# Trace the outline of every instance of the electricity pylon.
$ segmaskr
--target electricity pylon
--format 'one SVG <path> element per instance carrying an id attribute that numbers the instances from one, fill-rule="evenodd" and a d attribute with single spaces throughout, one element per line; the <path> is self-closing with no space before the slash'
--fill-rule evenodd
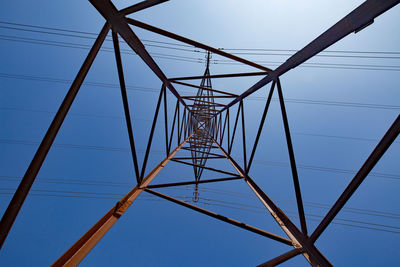
<path id="1" fill-rule="evenodd" d="M 159 197 L 292 247 L 289 251 L 261 265 L 262 266 L 274 266 L 300 254 L 313 266 L 333 266 L 314 244 L 357 189 L 400 132 L 400 115 L 396 119 L 341 195 L 313 232 L 309 235 L 305 216 L 300 186 L 280 78 L 283 74 L 296 67 L 352 32 L 357 32 L 373 23 L 374 19 L 400 2 L 396 0 L 367 0 L 362 4 L 274 70 L 220 50 L 130 18 L 126 16 L 166 1 L 148 0 L 118 11 L 109 0 L 89 0 L 106 20 L 106 22 L 70 88 L 24 176 L 1 221 L 0 228 L 0 241 L 2 246 L 52 144 L 76 96 L 91 65 L 108 33 L 111 29 L 124 109 L 137 185 L 108 211 L 101 219 L 55 262 L 53 266 L 73 266 L 78 264 L 127 210 L 140 193 L 144 191 Z M 300 224 L 300 228 L 268 197 L 248 174 L 252 164 L 274 90 L 277 89 L 290 162 Z M 197 187 L 203 183 L 223 182 L 231 180 L 242 180 L 250 188 L 287 235 L 283 237 L 198 207 L 153 190 L 159 188 L 186 185 L 194 185 L 194 200 L 197 201 Z M 138 163 L 126 89 L 118 36 L 122 37 L 127 44 L 133 49 L 161 81 L 162 85 L 159 96 L 142 166 Z M 154 61 L 129 25 L 138 27 L 208 51 L 206 70 L 202 76 L 168 78 Z M 270 82 L 271 86 L 252 149 L 248 159 L 246 148 L 246 133 L 243 100 Z M 146 174 L 147 164 L 159 111 L 163 105 L 164 111 L 166 157 L 152 170 Z M 194 179 L 190 181 L 161 184 L 150 184 L 157 175 L 170 161 L 192 166 L 194 173 Z M 258 72 L 220 74 L 211 75 L 209 70 L 210 52 L 258 69 Z M 260 80 L 240 95 L 212 88 L 211 79 L 262 76 Z M 177 99 L 172 127 L 168 129 L 166 90 L 168 89 Z M 243 146 L 242 150 L 244 162 L 240 164 L 233 159 L 231 154 L 234 138 L 241 138 Z M 218 159 L 228 160 L 237 173 L 211 167 L 206 163 Z M 197 95 L 181 96 L 172 84 L 177 84 L 197 88 Z M 201 179 L 204 169 L 227 175 L 223 178 Z M 238 108 L 234 120 L 234 125 L 230 125 L 230 108 L 237 104 Z M 175 155 L 181 150 L 189 151 L 189 156 L 181 157 Z M 175 136 L 178 146 L 171 152 L 171 146 Z M 201 80 L 200 85 L 185 82 L 188 80 Z M 227 104 L 217 102 L 220 99 L 232 99 Z M 240 117 L 242 133 L 236 131 Z"/>

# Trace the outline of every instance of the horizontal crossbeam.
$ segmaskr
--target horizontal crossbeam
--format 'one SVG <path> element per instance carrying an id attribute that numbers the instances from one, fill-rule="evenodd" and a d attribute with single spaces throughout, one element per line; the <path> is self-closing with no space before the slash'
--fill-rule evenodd
<path id="1" fill-rule="evenodd" d="M 160 197 L 164 199 L 180 205 L 191 209 L 207 215 L 220 220 L 231 224 L 258 234 L 272 239 L 280 242 L 287 245 L 292 245 L 291 241 L 287 239 L 260 229 L 229 218 L 207 210 L 198 207 L 177 199 L 171 197 L 149 189 L 145 189 L 145 191 L 154 195 Z"/>

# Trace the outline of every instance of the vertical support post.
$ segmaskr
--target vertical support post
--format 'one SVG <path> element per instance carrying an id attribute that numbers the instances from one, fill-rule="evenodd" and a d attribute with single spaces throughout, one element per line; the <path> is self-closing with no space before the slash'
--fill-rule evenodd
<path id="1" fill-rule="evenodd" d="M 168 125 L 167 108 L 167 98 L 166 91 L 165 89 L 163 94 L 164 98 L 164 115 L 165 133 L 166 151 L 166 155 L 170 154 L 169 153 L 169 149 L 168 134 Z"/>
<path id="2" fill-rule="evenodd" d="M 231 108 L 227 109 L 228 123 L 227 138 L 227 151 L 230 151 L 230 109 Z"/>
<path id="3" fill-rule="evenodd" d="M 43 163 L 64 120 L 87 74 L 110 28 L 107 22 L 103 27 L 90 51 L 79 71 L 69 90 L 55 116 L 31 162 L 11 201 L 0 222 L 0 248 L 1 248 L 30 190 Z"/>
<path id="4" fill-rule="evenodd" d="M 247 172 L 249 172 L 253 159 L 255 155 L 256 150 L 259 140 L 264 124 L 267 113 L 272 97 L 275 85 L 275 81 L 273 81 L 269 93 L 264 110 L 262 117 L 257 134 L 255 140 L 250 158 L 248 163 L 248 167 Z"/>
<path id="5" fill-rule="evenodd" d="M 177 139 L 179 145 L 181 139 L 180 130 L 180 104 L 179 102 L 177 106 L 178 110 L 177 125 Z"/>
<path id="6" fill-rule="evenodd" d="M 354 193 L 370 172 L 383 155 L 400 133 L 400 114 L 398 116 L 365 162 L 341 195 L 332 207 L 312 234 L 310 239 L 314 243 L 339 212 Z"/>
<path id="7" fill-rule="evenodd" d="M 157 104 L 156 109 L 154 116 L 150 133 L 145 154 L 141 171 L 141 180 L 143 179 L 145 172 L 148 158 L 151 146 L 155 128 L 158 116 L 159 110 L 161 104 L 161 100 L 163 95 L 163 93 L 166 89 L 166 87 L 164 83 L 163 82 L 162 88 L 161 88 Z"/>
<path id="8" fill-rule="evenodd" d="M 112 35 L 117 66 L 120 85 L 121 93 L 122 98 L 126 123 L 127 127 L 131 150 L 132 157 L 137 183 L 140 184 L 141 180 L 140 176 L 135 145 L 132 126 L 127 94 L 124 76 L 119 44 L 118 35 L 115 31 L 112 31 Z"/>
<path id="9" fill-rule="evenodd" d="M 228 154 L 230 155 L 232 148 L 235 135 L 238 121 L 241 108 L 242 108 L 242 102 L 240 102 L 237 113 L 236 117 L 233 131 L 230 143 L 230 150 L 228 150 Z"/>
<path id="10" fill-rule="evenodd" d="M 279 77 L 277 80 L 277 86 L 282 116 L 287 144 L 289 155 L 292 174 L 293 181 L 295 190 L 297 204 L 298 210 L 301 226 L 302 231 L 304 235 L 307 235 L 307 229 L 305 216 L 300 187 L 295 159 L 294 154 L 291 138 L 289 126 L 285 106 L 281 86 Z"/>
<path id="11" fill-rule="evenodd" d="M 170 154 L 155 167 L 143 180 L 142 184 L 136 186 L 127 194 L 113 207 L 92 227 L 59 258 L 51 267 L 68 266 L 77 266 L 111 228 L 126 211 L 131 206 L 133 202 L 145 188 L 182 147 L 188 139 L 188 138 L 181 144 Z"/>
<path id="12" fill-rule="evenodd" d="M 242 99 L 241 104 L 242 108 L 241 111 L 242 129 L 242 140 L 243 148 L 244 170 L 247 174 L 247 161 L 246 144 L 245 126 L 244 115 L 244 104 Z"/>
<path id="13" fill-rule="evenodd" d="M 179 99 L 177 99 L 177 101 L 174 114 L 172 126 L 170 136 L 168 150 L 169 153 L 171 147 L 173 136 L 175 128 L 176 119 L 178 110 L 179 103 Z"/>
<path id="14" fill-rule="evenodd" d="M 225 118 L 223 129 L 221 136 L 220 142 L 221 146 L 223 144 L 223 140 L 225 135 L 225 133 L 227 122 L 228 114 L 226 111 Z"/>

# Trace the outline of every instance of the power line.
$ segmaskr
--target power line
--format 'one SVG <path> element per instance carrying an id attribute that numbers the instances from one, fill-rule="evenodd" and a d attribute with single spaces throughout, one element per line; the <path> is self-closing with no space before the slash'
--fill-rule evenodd
<path id="1" fill-rule="evenodd" d="M 115 187 L 128 188 L 133 186 L 133 183 L 123 182 L 115 182 L 115 179 L 109 179 L 113 182 L 102 180 L 80 179 L 67 179 L 45 178 L 39 177 L 37 181 L 40 185 L 41 183 L 58 184 L 62 184 L 85 185 L 98 186 Z M 400 219 L 400 214 L 386 211 L 384 212 L 375 210 L 347 207 L 342 210 L 345 212 L 381 217 L 385 217 L 393 219 Z M 251 194 L 220 189 L 216 189 L 208 187 L 202 186 L 198 188 L 199 191 L 219 195 L 224 194 L 230 196 L 248 199 L 255 196 Z M 330 205 L 322 203 L 306 201 L 305 200 L 304 205 L 307 206 L 314 207 L 322 209 L 330 209 Z M 15 181 L 19 181 L 21 177 L 15 176 L 6 176 L 2 175 L 4 176 L 0 176 L 1 180 L 0 181 L 8 180 Z M 183 187 L 166 188 L 164 189 L 174 190 L 178 190 L 191 191 L 193 187 L 187 186 L 181 186 Z M 278 198 L 274 200 L 281 202 L 288 202 L 291 204 L 295 204 L 294 200 L 283 198 Z"/>
<path id="2" fill-rule="evenodd" d="M 378 210 L 365 209 L 346 207 L 342 211 L 353 213 L 361 214 L 365 215 L 385 217 L 393 219 L 400 219 L 400 215 L 399 213 L 376 211 Z M 216 189 L 208 187 L 201 186 L 198 190 L 216 194 L 217 195 L 221 194 L 225 194 L 229 196 L 248 199 L 250 197 L 255 197 L 251 194 L 232 191 L 221 189 Z M 330 209 L 331 205 L 316 202 L 304 201 L 304 205 L 307 206 L 323 209 Z M 273 198 L 280 202 L 288 202 L 291 204 L 296 204 L 295 200 L 284 198 Z"/>
<path id="3" fill-rule="evenodd" d="M 98 33 L 79 31 L 66 29 L 62 28 L 48 27 L 26 24 L 16 23 L 4 21 L 0 21 L 0 24 L 11 25 L 15 26 L 32 28 L 48 30 L 54 31 L 58 31 L 71 33 L 88 35 L 92 36 L 91 39 L 95 39 Z M 396 51 L 369 51 L 347 50 L 326 50 L 322 53 L 334 53 L 357 54 L 385 54 L 400 55 L 400 52 Z M 283 49 L 261 48 L 219 48 L 220 50 L 231 51 L 256 51 L 261 52 L 259 51 L 268 52 L 294 52 L 292 53 L 298 52 L 298 50 L 290 49 Z M 193 46 L 185 44 L 177 43 L 156 41 L 154 40 L 141 39 L 141 41 L 146 42 L 151 42 L 172 45 L 177 46 L 188 47 L 192 48 Z M 34 31 L 35 30 L 24 29 L 13 27 L 7 27 L 11 29 L 16 30 Z M 40 33 L 53 34 L 58 34 L 53 32 L 38 32 Z M 83 37 L 78 35 L 67 35 L 73 37 Z M 0 26 L 2 28 L 6 28 L 6 26 Z"/>
<path id="4" fill-rule="evenodd" d="M 32 189 L 31 196 L 58 197 L 67 197 L 89 199 L 120 199 L 116 196 L 123 196 L 123 194 L 113 193 L 108 193 L 72 191 L 64 190 L 54 190 Z M 237 210 L 242 210 L 255 213 L 263 213 L 268 212 L 264 209 L 256 206 L 250 205 L 244 205 L 240 203 L 226 201 L 222 201 L 214 199 L 206 198 L 201 199 L 207 201 L 199 201 L 195 203 L 197 203 L 234 209 Z M 336 218 L 335 221 L 351 222 L 365 225 L 369 225 L 387 228 L 396 229 L 400 229 L 400 227 L 390 225 L 380 224 L 350 219 Z M 399 234 L 400 232 L 392 230 L 366 226 L 350 224 L 336 223 L 359 228 L 363 228 L 371 230 L 389 232 Z M 162 199 L 146 196 L 141 196 L 136 200 L 155 201 L 163 201 Z M 185 201 L 190 203 L 192 196 L 175 196 L 177 195 L 171 197 L 182 199 L 186 199 Z M 305 214 L 310 217 L 324 218 L 320 215 L 310 214 Z M 0 192 L 0 194 L 12 194 L 12 192 Z M 296 212 L 290 211 L 286 211 L 287 213 L 292 214 L 297 214 Z M 2 188 L 1 190 L 14 190 L 9 188 Z M 237 206 L 242 206 L 248 208 L 241 208 Z M 306 218 L 309 220 L 311 218 Z"/>
<path id="5" fill-rule="evenodd" d="M 219 203 L 233 205 L 233 207 L 241 206 L 255 209 L 262 210 L 265 212 L 268 212 L 265 208 L 252 205 L 235 202 L 218 200 L 216 199 L 203 198 L 201 199 L 212 201 Z M 343 221 L 357 223 L 383 227 L 395 229 L 400 229 L 400 227 L 398 226 L 389 225 L 374 223 L 361 221 L 359 220 L 347 219 L 341 218 L 337 218 L 338 221 Z M 305 214 L 311 217 L 314 217 L 323 218 L 324 216 L 313 214 Z M 287 213 L 297 214 L 297 212 L 291 211 L 287 211 Z"/>
<path id="6" fill-rule="evenodd" d="M 348 107 L 363 108 L 382 109 L 387 110 L 396 110 L 400 109 L 400 106 L 396 105 L 390 105 L 367 103 L 348 102 L 340 101 L 334 101 L 318 100 L 306 99 L 286 98 L 285 102 L 291 103 L 304 104 L 308 104 L 330 106 Z M 34 76 L 26 75 L 21 75 L 4 73 L 0 73 L 0 78 L 5 78 L 21 80 L 28 80 L 59 83 L 67 84 L 71 84 L 72 80 L 47 77 Z M 111 88 L 119 88 L 119 84 L 114 84 L 98 82 L 84 82 L 83 85 L 98 87 Z M 155 88 L 145 87 L 140 86 L 126 85 L 127 90 L 130 90 L 146 92 L 159 92 L 159 89 Z M 264 101 L 267 99 L 263 97 L 257 97 L 251 96 L 246 99 L 251 100 L 257 100 Z M 278 101 L 278 98 L 273 98 L 272 101 Z M 183 90 L 179 91 L 189 93 L 189 91 Z"/>
<path id="7" fill-rule="evenodd" d="M 368 138 L 348 136 L 336 135 L 318 134 L 314 133 L 298 132 L 292 132 L 293 135 L 309 136 L 316 137 L 320 137 L 332 139 L 351 140 L 370 142 L 376 142 L 380 140 L 376 138 Z M 125 118 L 121 116 L 103 115 L 91 114 L 71 112 L 70 111 L 69 115 L 74 116 L 88 117 L 101 118 L 119 119 L 123 119 Z M 0 107 L 0 110 L 20 111 L 27 112 L 34 112 L 41 113 L 56 114 L 54 113 L 56 112 L 47 110 L 29 109 L 24 108 L 6 107 Z M 152 120 L 148 119 L 138 118 L 138 115 L 131 119 L 134 121 L 145 121 L 149 122 Z M 395 141 L 392 143 L 400 143 L 400 141 Z"/>
<path id="8" fill-rule="evenodd" d="M 386 65 L 373 65 L 369 64 L 365 65 L 359 64 L 340 64 L 318 63 L 304 63 L 298 67 L 316 68 L 323 69 L 342 69 L 365 70 L 399 71 L 400 71 L 400 66 Z M 34 44 L 47 45 L 58 47 L 69 48 L 85 49 L 86 50 L 90 49 L 90 45 L 65 42 L 52 41 L 40 39 L 10 36 L 1 35 L 0 40 L 12 41 L 17 42 Z M 165 54 L 153 52 L 149 53 L 155 58 L 169 59 L 177 61 L 190 62 L 195 63 L 199 63 L 203 64 L 204 60 L 200 58 L 186 57 L 175 55 Z M 243 64 L 233 61 L 214 60 L 210 63 L 214 64 L 235 65 L 241 65 Z M 137 55 L 132 50 L 126 49 L 121 49 L 121 54 Z M 113 48 L 109 47 L 102 47 L 99 51 L 108 52 L 113 52 Z M 253 61 L 256 63 L 264 64 L 270 61 Z M 167 48 L 169 47 L 156 46 L 152 45 L 155 47 L 163 48 Z M 183 50 L 176 48 L 172 48 L 176 50 Z M 278 66 L 278 63 L 271 64 Z M 199 52 L 197 51 L 190 51 L 193 52 Z"/>
<path id="9" fill-rule="evenodd" d="M 366 51 L 346 50 L 325 50 L 322 52 L 327 53 L 345 53 L 358 54 L 356 53 L 363 54 L 393 54 L 400 55 L 400 52 L 394 51 Z M 270 51 L 289 52 L 297 52 L 300 50 L 288 49 L 276 49 L 256 48 L 220 48 L 221 50 L 232 51 Z"/>
<path id="10" fill-rule="evenodd" d="M 129 152 L 128 148 L 117 147 L 103 146 L 85 145 L 67 144 L 53 144 L 53 147 L 58 148 L 86 149 L 93 150 L 97 150 L 119 152 Z M 336 173 L 349 174 L 354 175 L 358 171 L 345 169 L 337 168 L 333 168 L 320 166 L 300 164 L 296 164 L 298 169 L 303 169 L 324 172 Z M 4 139 L 0 139 L 0 143 L 8 144 L 23 145 L 39 145 L 41 142 L 37 142 L 22 140 Z M 255 159 L 253 164 L 258 164 L 270 166 L 285 167 L 289 167 L 289 164 L 285 162 L 270 161 Z M 376 172 L 370 172 L 369 176 L 376 177 L 393 180 L 400 180 L 400 175 L 395 174 L 391 174 Z M 156 150 L 152 150 L 153 153 L 164 153 L 165 151 Z M 144 150 L 137 149 L 137 153 L 144 153 Z"/>
<path id="11" fill-rule="evenodd" d="M 103 180 L 107 178 L 103 178 L 102 180 L 93 180 L 88 178 L 84 179 L 69 179 L 47 178 L 39 177 L 37 181 L 40 184 L 44 183 L 53 184 L 60 184 L 83 185 L 97 186 L 114 187 L 129 188 L 134 186 L 132 177 L 132 183 L 124 182 L 116 182 L 114 178 L 109 181 Z M 400 219 L 400 214 L 391 212 L 384 211 L 380 211 L 368 209 L 364 209 L 349 207 L 347 207 L 342 210 L 346 212 L 382 217 L 385 217 L 393 219 Z M 207 187 L 202 185 L 198 189 L 199 191 L 219 195 L 224 195 L 248 199 L 254 197 L 254 195 L 246 193 L 232 191 L 224 189 L 218 189 Z M 330 209 L 330 205 L 318 202 L 304 201 L 305 206 L 313 207 L 323 209 Z M 0 175 L 1 180 L 0 181 L 4 181 L 8 180 L 18 182 L 22 177 L 14 176 Z M 191 191 L 193 187 L 187 186 L 180 186 L 182 187 L 164 188 L 170 190 L 178 190 Z M 291 204 L 296 204 L 295 200 L 284 198 L 273 198 L 277 201 L 282 202 L 287 202 Z"/>
<path id="12" fill-rule="evenodd" d="M 351 55 L 328 55 L 318 54 L 313 56 L 318 57 L 337 58 L 354 58 L 373 59 L 400 59 L 400 56 L 371 56 Z M 238 53 L 233 53 L 231 54 L 238 55 L 256 55 L 263 56 L 261 55 L 276 56 L 291 56 L 294 54 L 286 53 L 264 53 L 244 52 L 240 52 Z"/>
<path id="13" fill-rule="evenodd" d="M 400 234 L 400 231 L 396 231 L 392 230 L 373 227 L 361 225 L 356 225 L 347 223 L 339 222 L 337 222 L 341 220 L 346 221 L 346 219 L 336 218 L 335 218 L 332 223 L 335 224 L 348 226 L 357 228 L 361 228 L 371 230 L 387 232 L 396 234 Z M 197 202 L 200 203 L 207 205 L 216 206 L 234 209 L 237 210 L 241 210 L 254 213 L 264 213 L 268 211 L 260 212 L 262 211 L 260 211 L 247 208 L 240 208 L 233 205 L 220 204 L 201 201 Z M 323 218 L 323 216 L 317 215 L 313 215 L 307 214 L 307 220 L 316 221 L 320 222 L 320 220 L 308 218 L 311 217 L 316 217 Z M 372 225 L 376 225 L 373 223 L 368 223 L 360 221 L 357 221 L 358 223 L 363 224 Z M 286 211 L 287 213 L 292 214 L 297 214 L 296 212 L 288 211 Z M 298 216 L 293 215 L 289 215 L 289 217 L 294 218 L 298 218 Z M 393 227 L 388 225 L 383 225 L 388 228 Z"/>
<path id="14" fill-rule="evenodd" d="M 0 35 L 0 40 L 12 41 L 17 42 L 33 44 L 49 45 L 51 46 L 67 48 L 74 48 L 88 50 L 92 47 L 89 45 L 83 44 L 79 44 L 67 42 L 63 42 L 43 40 L 34 38 L 18 37 L 11 36 L 5 37 L 4 35 Z M 202 63 L 202 59 L 189 57 L 185 57 L 177 55 L 173 55 L 151 52 L 150 54 L 155 58 L 159 58 L 175 60 L 187 62 Z M 132 50 L 126 49 L 121 49 L 121 54 L 137 55 Z M 102 47 L 99 51 L 108 52 L 114 52 L 113 48 L 109 47 Z"/>
<path id="15" fill-rule="evenodd" d="M 29 31 L 39 33 L 61 35 L 61 36 L 82 38 L 89 39 L 94 39 L 95 33 L 82 32 L 76 31 L 66 30 L 48 27 L 35 26 L 31 25 L 14 23 L 0 22 L 4 24 L 13 25 L 23 26 L 33 28 L 57 30 L 65 32 L 79 33 L 86 34 L 85 36 L 61 33 L 19 28 L 7 26 L 0 26 L 2 28 L 14 30 Z M 398 71 L 397 66 L 388 66 L 383 70 L 381 66 L 373 68 L 356 68 L 349 66 L 343 66 L 346 65 L 351 65 L 349 64 L 336 64 L 342 67 L 337 67 L 327 66 L 330 64 L 322 63 L 314 63 L 316 66 L 311 67 L 325 68 L 337 68 L 356 69 L 375 70 Z M 390 51 L 391 52 L 375 51 L 323 51 L 330 53 L 341 53 L 376 54 L 400 54 L 400 52 L 396 52 Z M 351 57 L 374 58 L 387 58 L 396 59 L 398 57 L 386 57 L 378 56 L 380 57 L 362 56 L 336 55 L 318 55 L 316 56 L 335 57 Z M 238 50 L 245 51 L 243 50 L 254 51 L 289 51 L 294 52 L 297 50 L 269 49 L 227 49 L 221 48 L 221 50 Z M 198 50 L 193 50 L 170 47 L 155 45 L 147 44 L 147 46 L 151 46 L 161 48 L 171 49 L 192 52 L 202 52 Z M 175 43 L 162 42 L 149 40 L 143 40 L 141 41 L 165 44 L 177 46 L 193 47 L 186 45 L 182 45 Z M 41 40 L 29 38 L 25 38 L 27 40 L 34 40 L 47 43 L 40 43 L 42 44 L 51 44 L 51 41 L 45 40 Z M 213 62 L 216 64 L 235 64 L 235 62 L 228 63 L 223 60 L 217 60 Z M 81 44 L 73 44 L 69 43 L 67 47 L 76 48 L 83 48 Z M 290 54 L 276 54 L 248 53 L 246 54 L 265 55 L 292 55 Z M 308 65 L 310 68 L 313 63 L 305 63 L 304 67 Z M 204 60 L 200 59 L 195 59 L 195 61 L 199 60 L 198 64 L 199 63 L 203 63 Z M 19 38 L 24 39 L 23 37 L 12 37 L 15 42 L 15 38 Z M 86 36 L 88 34 L 94 37 Z M 318 65 L 326 65 L 325 67 Z M 111 41 L 110 38 L 106 40 Z M 260 60 L 259 63 L 263 63 Z M 61 42 L 55 42 L 58 43 L 63 43 Z"/>

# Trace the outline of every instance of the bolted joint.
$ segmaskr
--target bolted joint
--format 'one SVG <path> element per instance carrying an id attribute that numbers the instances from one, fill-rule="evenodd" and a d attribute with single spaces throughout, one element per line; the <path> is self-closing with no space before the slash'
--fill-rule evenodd
<path id="1" fill-rule="evenodd" d="M 132 201 L 128 200 L 124 200 L 126 201 L 118 201 L 116 205 L 115 206 L 114 213 L 113 211 L 113 216 L 117 217 L 117 218 L 121 217 L 124 212 L 129 208 L 132 203 Z"/>

